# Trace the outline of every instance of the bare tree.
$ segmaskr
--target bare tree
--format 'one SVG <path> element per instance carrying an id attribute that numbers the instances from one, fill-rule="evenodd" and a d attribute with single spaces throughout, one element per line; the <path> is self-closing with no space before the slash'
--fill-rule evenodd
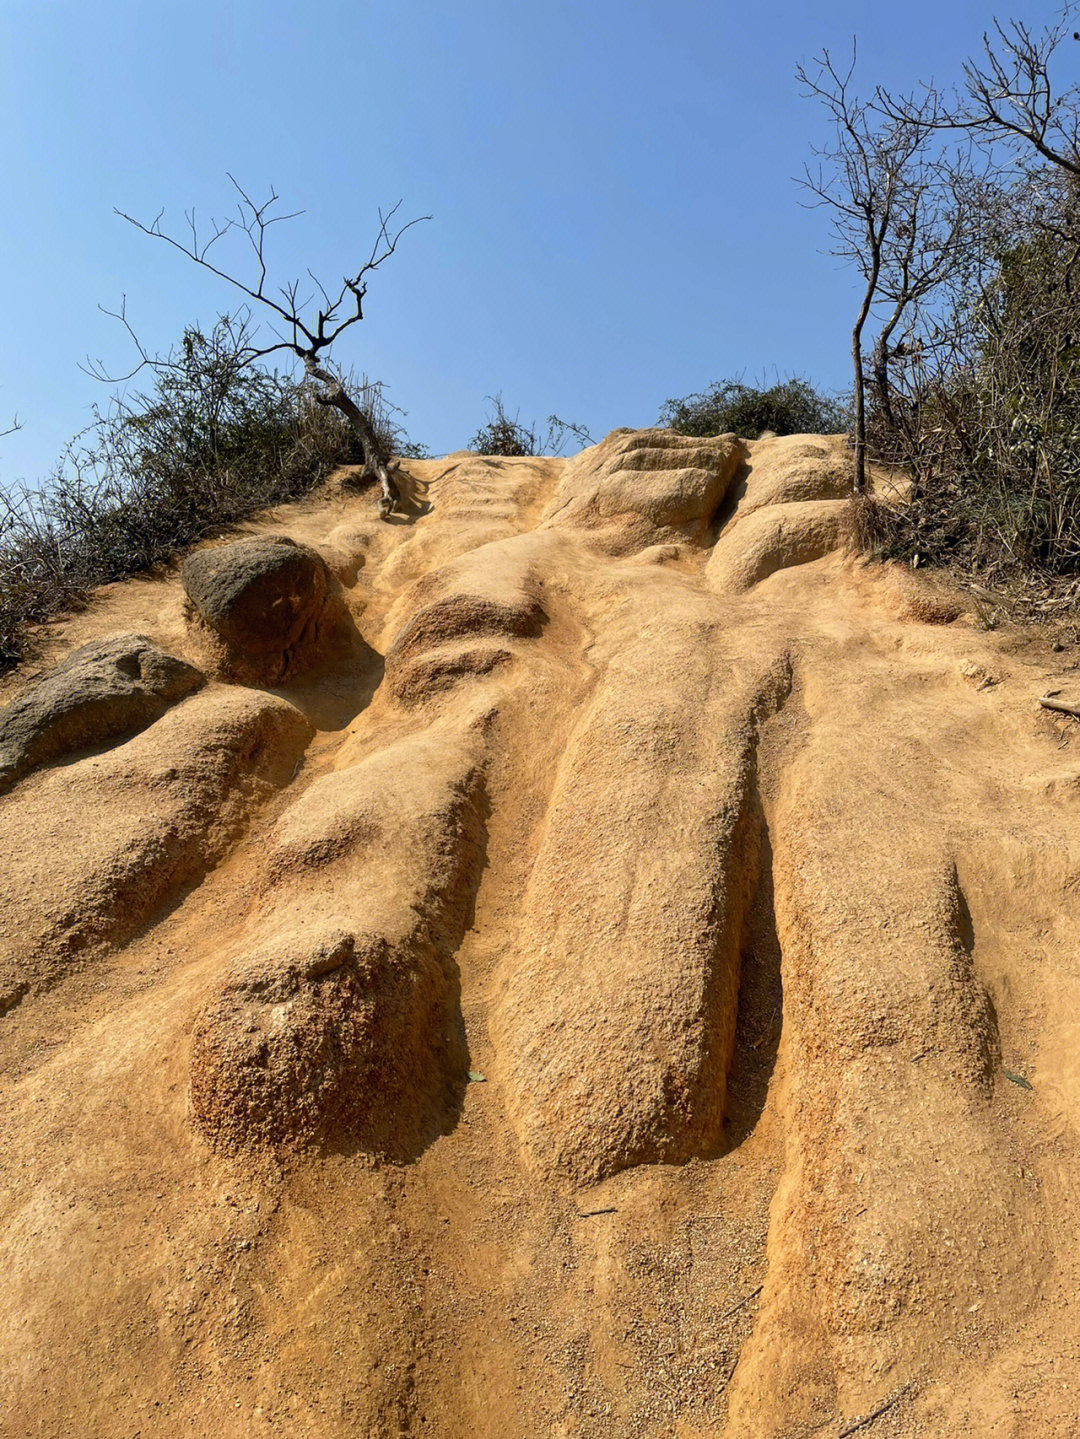
<path id="1" fill-rule="evenodd" d="M 854 490 L 861 493 L 866 487 L 866 402 L 867 382 L 864 332 L 876 306 L 889 306 L 870 355 L 871 378 L 880 405 L 890 405 L 889 364 L 910 349 L 911 340 L 897 342 L 921 306 L 941 282 L 954 259 L 963 217 L 956 202 L 958 193 L 940 159 L 929 153 L 930 116 L 915 109 L 889 117 L 852 92 L 856 55 L 854 44 L 850 64 L 841 71 L 826 50 L 818 59 L 813 75 L 800 65 L 796 74 L 808 95 L 823 103 L 832 125 L 831 141 L 817 152 L 817 169 L 806 168 L 803 183 L 818 204 L 830 207 L 837 255 L 856 264 L 865 284 L 852 332 L 851 348 L 854 386 Z"/>
<path id="2" fill-rule="evenodd" d="M 1080 88 L 1062 71 L 1080 5 L 1070 0 L 1041 31 L 1019 21 L 995 22 L 956 88 L 946 94 L 927 83 L 905 95 L 877 86 L 867 104 L 850 98 L 851 70 L 840 76 L 827 59 L 809 89 L 827 104 L 837 132 L 820 177 L 810 183 L 818 199 L 833 206 L 841 253 L 857 261 L 868 284 L 863 323 L 873 314 L 883 321 L 868 358 L 869 437 L 876 455 L 903 463 L 913 478 L 903 503 L 873 536 L 891 552 L 1000 575 L 1029 595 L 1041 614 L 1047 605 L 1074 605 L 1080 547 Z"/>
<path id="3" fill-rule="evenodd" d="M 964 228 L 952 237 L 951 273 L 962 276 L 948 321 L 941 327 L 942 364 L 922 369 L 922 387 L 933 396 L 937 412 L 934 433 L 913 437 L 910 454 L 934 455 L 940 465 L 943 432 L 967 464 L 991 451 L 999 458 L 1014 450 L 1018 425 L 1044 435 L 1060 425 L 1054 418 L 1064 366 L 1067 371 L 1075 346 L 1075 298 L 1080 269 L 1080 85 L 1060 86 L 1055 79 L 1062 48 L 1080 37 L 1073 28 L 1080 6 L 1071 1 L 1039 32 L 1019 20 L 997 21 L 982 37 L 982 53 L 964 63 L 962 85 L 946 96 L 930 84 L 900 96 L 879 85 L 873 103 L 882 123 L 913 126 L 936 134 L 959 133 L 987 159 L 981 176 L 971 164 L 954 168 L 954 193 L 964 196 Z M 982 383 L 990 386 L 976 417 L 970 404 L 970 378 L 977 363 Z M 1054 485 L 1049 477 L 1044 484 L 1053 501 Z M 995 430 L 993 445 L 982 431 Z"/>
<path id="4" fill-rule="evenodd" d="M 886 240 L 877 294 L 885 304 L 881 327 L 871 350 L 872 394 L 880 424 L 891 437 L 894 453 L 905 463 L 914 466 L 919 452 L 922 421 L 921 406 L 928 379 L 953 358 L 957 344 L 954 282 L 961 276 L 966 283 L 978 273 L 986 252 L 989 212 L 979 205 L 986 191 L 967 154 L 918 153 L 898 189 L 892 233 Z"/>
<path id="5" fill-rule="evenodd" d="M 1059 88 L 1052 73 L 1062 45 L 1080 40 L 1080 31 L 1074 30 L 1080 6 L 1071 0 L 1062 7 L 1057 19 L 1037 33 L 1020 20 L 995 21 L 992 31 L 982 35 L 982 55 L 964 63 L 962 85 L 947 97 L 930 84 L 902 96 L 878 86 L 874 106 L 889 122 L 920 124 L 933 130 L 964 133 L 984 151 L 999 175 L 992 196 L 1002 228 L 1026 233 L 1038 229 L 1067 246 L 1072 256 L 1064 273 L 1067 288 L 1080 255 L 1080 84 Z M 1013 183 L 1001 182 L 1002 159 L 1010 153 L 1015 160 Z"/>
<path id="6" fill-rule="evenodd" d="M 1080 40 L 1080 32 L 1073 29 L 1080 7 L 1071 0 L 1061 10 L 1056 20 L 1037 33 L 1021 21 L 996 22 L 982 37 L 982 56 L 965 62 L 962 85 L 949 97 L 927 84 L 916 94 L 898 95 L 880 87 L 875 96 L 881 113 L 897 121 L 918 115 L 935 128 L 966 131 L 984 141 L 1003 142 L 1023 153 L 1033 151 L 1045 161 L 1080 179 L 1080 85 L 1057 89 L 1050 72 L 1057 52 L 1069 39 Z"/>
<path id="7" fill-rule="evenodd" d="M 303 296 L 300 279 L 275 287 L 269 282 L 266 246 L 270 226 L 295 217 L 299 212 L 282 215 L 271 213 L 279 198 L 273 190 L 261 204 L 251 199 L 230 174 L 229 179 L 237 193 L 237 216 L 221 221 L 211 221 L 209 236 L 200 235 L 193 210 L 185 214 L 188 232 L 182 239 L 162 229 L 163 210 L 148 225 L 118 209 L 116 213 L 148 236 L 160 240 L 235 289 L 268 313 L 274 341 L 267 345 L 247 343 L 238 358 L 245 365 L 279 352 L 289 352 L 301 361 L 319 403 L 337 408 L 358 436 L 364 455 L 364 475 L 378 480 L 381 492 L 378 513 L 387 518 L 401 498 L 396 476 L 397 465 L 364 410 L 348 392 L 340 375 L 329 364 L 330 349 L 343 332 L 363 319 L 369 278 L 394 252 L 405 231 L 431 216 L 417 217 L 399 225 L 395 221 L 401 202 L 384 214 L 380 209 L 377 232 L 370 253 L 354 274 L 346 276 L 333 293 L 308 269 L 311 294 Z M 253 256 L 253 276 L 248 282 L 218 265 L 211 252 L 220 240 L 234 232 L 245 237 Z M 164 362 L 148 355 L 127 319 L 124 303 L 118 312 L 109 312 L 122 322 L 135 344 L 141 360 L 126 376 L 109 376 L 98 362 L 89 368 L 96 377 L 111 382 L 129 379 L 145 366 L 157 366 Z"/>
<path id="8" fill-rule="evenodd" d="M 993 36 L 983 35 L 983 59 L 969 61 L 964 68 L 966 102 L 951 121 L 979 131 L 993 132 L 1024 147 L 1031 146 L 1045 160 L 1080 179 L 1080 127 L 1078 123 L 1080 87 L 1074 85 L 1056 94 L 1050 73 L 1052 58 L 1071 33 L 1073 41 L 1080 37 L 1072 28 L 1078 6 L 1066 3 L 1057 20 L 1036 35 L 1023 23 L 1014 19 L 1003 25 L 995 20 Z"/>

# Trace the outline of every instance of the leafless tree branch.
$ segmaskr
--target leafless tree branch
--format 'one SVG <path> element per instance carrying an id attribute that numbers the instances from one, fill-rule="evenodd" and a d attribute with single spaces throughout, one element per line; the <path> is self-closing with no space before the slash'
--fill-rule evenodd
<path id="1" fill-rule="evenodd" d="M 897 121 L 920 112 L 935 129 L 964 131 L 990 142 L 1003 141 L 1022 150 L 1033 149 L 1042 159 L 1080 179 L 1080 85 L 1057 91 L 1051 79 L 1051 66 L 1063 43 L 1080 39 L 1080 33 L 1073 29 L 1080 11 L 1080 6 L 1071 0 L 1063 6 L 1056 20 L 1037 33 L 1020 20 L 994 21 L 993 28 L 982 36 L 982 56 L 965 62 L 962 87 L 949 98 L 927 85 L 919 94 L 897 95 L 879 86 L 874 100 L 881 113 Z"/>
<path id="2" fill-rule="evenodd" d="M 821 53 L 812 72 L 800 65 L 795 73 L 806 95 L 824 106 L 832 132 L 830 143 L 818 151 L 817 173 L 807 167 L 801 183 L 816 203 L 831 209 L 835 253 L 857 266 L 865 284 L 853 328 L 851 346 L 854 384 L 854 431 L 853 484 L 856 493 L 866 488 L 866 381 L 863 334 L 877 302 L 890 302 L 892 307 L 874 347 L 873 369 L 876 386 L 886 395 L 891 340 L 903 318 L 935 288 L 951 260 L 945 238 L 930 239 L 946 222 L 945 175 L 926 147 L 932 131 L 928 113 L 914 108 L 898 116 L 884 116 L 852 91 L 858 49 L 853 41 L 850 63 L 840 67 L 827 49 Z"/>
<path id="3" fill-rule="evenodd" d="M 299 280 L 290 280 L 271 290 L 266 245 L 268 228 L 303 213 L 273 214 L 279 198 L 272 186 L 266 200 L 257 201 L 229 174 L 228 178 L 238 195 L 236 216 L 221 221 L 211 220 L 208 238 L 201 238 L 194 210 L 185 213 L 189 237 L 181 238 L 163 228 L 163 209 L 148 224 L 119 209 L 114 212 L 142 233 L 165 244 L 269 312 L 274 342 L 268 345 L 246 344 L 240 362 L 252 363 L 279 352 L 289 352 L 303 363 L 307 377 L 320 387 L 315 393 L 319 402 L 339 408 L 360 438 L 365 457 L 365 471 L 379 480 L 382 493 L 380 512 L 388 515 L 399 497 L 393 478 L 395 466 L 361 408 L 348 395 L 339 375 L 326 367 L 330 349 L 343 332 L 364 318 L 363 306 L 370 276 L 394 254 L 402 236 L 413 226 L 432 217 L 420 216 L 401 224 L 394 223 L 402 201 L 386 212 L 378 211 L 378 226 L 371 251 L 354 274 L 344 276 L 336 295 L 308 268 L 315 290 L 309 298 L 301 299 Z M 140 362 L 125 375 L 111 376 L 100 361 L 88 362 L 83 368 L 96 378 L 114 383 L 129 380 L 147 366 L 157 368 L 177 363 L 148 355 L 128 321 L 124 300 L 118 312 L 105 311 L 121 322 L 135 346 Z M 248 281 L 210 258 L 211 249 L 233 232 L 242 234 L 254 259 L 255 275 Z"/>

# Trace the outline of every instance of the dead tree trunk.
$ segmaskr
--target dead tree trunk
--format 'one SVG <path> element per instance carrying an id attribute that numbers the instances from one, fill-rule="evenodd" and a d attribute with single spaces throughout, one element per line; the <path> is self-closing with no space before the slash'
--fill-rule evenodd
<path id="1" fill-rule="evenodd" d="M 378 508 L 380 516 L 385 518 L 394 511 L 401 497 L 396 478 L 398 462 L 390 458 L 369 419 L 349 395 L 338 377 L 319 366 L 314 356 L 305 355 L 305 371 L 308 377 L 323 386 L 323 390 L 314 392 L 318 403 L 336 408 L 342 413 L 360 440 L 364 455 L 363 475 L 378 479 L 381 492 Z"/>
<path id="2" fill-rule="evenodd" d="M 880 266 L 880 250 L 875 242 L 872 246 L 872 261 L 862 304 L 852 334 L 852 352 L 854 391 L 854 408 L 853 492 L 861 495 L 866 489 L 866 421 L 865 412 L 866 386 L 862 345 L 862 334 L 876 290 Z"/>
<path id="3" fill-rule="evenodd" d="M 419 219 L 411 220 L 394 231 L 389 227 L 401 201 L 386 214 L 380 211 L 378 231 L 370 255 L 353 277 L 345 277 L 335 298 L 309 270 L 322 302 L 300 301 L 300 281 L 289 282 L 276 291 L 268 290 L 265 244 L 268 227 L 287 216 L 270 215 L 278 197 L 274 191 L 262 204 L 253 202 L 233 179 L 239 198 L 239 218 L 212 223 L 210 237 L 199 240 L 193 210 L 187 217 L 191 235 L 190 241 L 172 237 L 161 228 L 161 213 L 149 226 L 117 211 L 143 233 L 163 241 L 276 316 L 275 342 L 264 346 L 247 345 L 236 355 L 239 364 L 250 364 L 285 350 L 304 362 L 306 376 L 322 388 L 314 391 L 317 403 L 338 408 L 360 440 L 364 456 L 363 474 L 378 480 L 381 492 L 378 506 L 380 517 L 387 518 L 400 503 L 403 494 L 396 478 L 399 467 L 369 419 L 349 395 L 339 377 L 319 365 L 337 338 L 346 330 L 363 319 L 363 301 L 367 292 L 367 278 L 393 254 L 400 239 Z M 208 256 L 212 248 L 233 230 L 244 234 L 255 255 L 256 274 L 250 283 L 238 278 Z M 140 348 L 140 364 L 126 377 L 108 377 L 100 367 L 90 370 L 101 378 L 129 378 L 145 365 L 161 365 Z M 122 308 L 118 317 L 130 331 Z"/>

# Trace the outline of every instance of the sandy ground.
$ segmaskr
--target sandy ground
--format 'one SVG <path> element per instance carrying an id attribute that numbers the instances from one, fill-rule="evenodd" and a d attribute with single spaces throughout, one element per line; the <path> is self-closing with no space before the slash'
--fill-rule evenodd
<path id="1" fill-rule="evenodd" d="M 0 1434 L 23 1436 L 546 1436 L 1042 1438 L 1080 1433 L 1080 1149 L 1080 731 L 1036 702 L 1050 688 L 1080 697 L 1076 661 L 1030 633 L 982 630 L 960 599 L 902 572 L 842 555 L 844 457 L 834 440 L 684 441 L 660 431 L 618 432 L 573 460 L 449 458 L 409 464 L 429 510 L 380 524 L 372 498 L 336 483 L 243 529 L 310 544 L 330 565 L 348 619 L 311 673 L 271 691 L 213 682 L 134 737 L 39 768 L 0 799 L 0 1084 Z M 104 588 L 84 613 L 50 627 L 40 668 L 92 638 L 135 631 L 202 665 L 176 573 Z M 0 703 L 27 682 L 30 671 L 5 678 Z"/>

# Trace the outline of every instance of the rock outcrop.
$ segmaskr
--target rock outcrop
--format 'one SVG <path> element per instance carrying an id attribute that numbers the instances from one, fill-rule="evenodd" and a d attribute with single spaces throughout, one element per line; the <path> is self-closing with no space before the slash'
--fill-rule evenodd
<path id="1" fill-rule="evenodd" d="M 602 532 L 604 544 L 615 554 L 674 538 L 701 542 L 746 458 L 745 447 L 733 434 L 702 439 L 686 437 L 668 429 L 614 431 L 601 443 L 570 461 L 547 515 L 547 523 Z"/>
<path id="2" fill-rule="evenodd" d="M 62 757 L 0 796 L 0 1408 L 12 1436 L 143 1434 L 258 1439 L 261 1435 L 774 1439 L 864 1433 L 891 1439 L 1073 1439 L 1079 1367 L 1080 1005 L 1080 787 L 1073 720 L 1037 702 L 1071 681 L 1071 659 L 1028 635 L 979 629 L 955 586 L 844 554 L 848 454 L 842 437 L 693 438 L 620 430 L 573 458 L 461 456 L 412 463 L 433 508 L 380 523 L 370 494 L 338 485 L 250 523 L 261 537 L 201 550 L 173 571 L 113 586 L 44 637 L 53 647 L 144 629 L 157 645 L 102 670 L 104 721 L 76 685 L 78 654 L 6 711 L 23 766 Z M 203 654 L 224 685 L 170 667 L 169 652 Z"/>
<path id="3" fill-rule="evenodd" d="M 198 669 L 166 653 L 142 635 L 122 635 L 81 646 L 53 669 L 26 687 L 16 699 L 0 710 L 0 794 L 37 766 L 82 749 L 98 746 L 146 727 L 162 716 L 169 707 L 204 684 L 204 677 Z"/>
<path id="4" fill-rule="evenodd" d="M 274 683 L 309 666 L 316 656 L 327 627 L 331 583 L 326 565 L 317 552 L 284 536 L 250 538 L 192 552 L 183 563 L 182 579 L 195 619 L 210 640 L 219 671 L 227 677 L 250 683 Z"/>

